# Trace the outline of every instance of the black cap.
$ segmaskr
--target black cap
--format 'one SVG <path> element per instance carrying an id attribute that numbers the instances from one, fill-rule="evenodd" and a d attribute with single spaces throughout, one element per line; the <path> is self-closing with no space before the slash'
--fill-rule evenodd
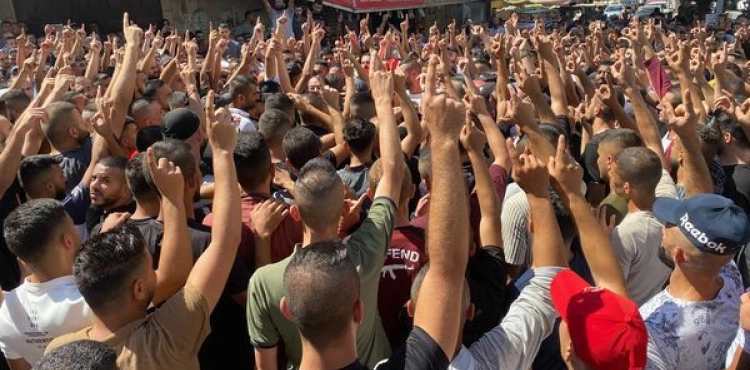
<path id="1" fill-rule="evenodd" d="M 165 139 L 172 139 L 185 140 L 190 138 L 200 127 L 200 120 L 198 116 L 188 108 L 178 108 L 167 113 L 164 117 L 161 124 L 161 131 Z"/>

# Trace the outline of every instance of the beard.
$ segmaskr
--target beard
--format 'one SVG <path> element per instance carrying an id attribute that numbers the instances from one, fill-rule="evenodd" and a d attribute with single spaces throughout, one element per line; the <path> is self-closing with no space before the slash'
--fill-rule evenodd
<path id="1" fill-rule="evenodd" d="M 66 197 L 66 191 L 65 187 L 60 187 L 62 188 L 57 188 L 56 190 L 54 199 L 59 201 L 63 201 Z"/>
<path id="2" fill-rule="evenodd" d="M 668 267 L 673 270 L 675 267 L 675 262 L 668 256 L 666 252 L 666 248 L 664 246 L 660 246 L 659 248 L 659 252 L 658 256 L 662 263 L 663 263 Z"/>

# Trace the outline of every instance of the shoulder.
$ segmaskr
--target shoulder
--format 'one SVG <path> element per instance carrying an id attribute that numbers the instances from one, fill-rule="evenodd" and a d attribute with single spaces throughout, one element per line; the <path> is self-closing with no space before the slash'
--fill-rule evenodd
<path id="1" fill-rule="evenodd" d="M 63 345 L 77 341 L 89 338 L 88 333 L 91 328 L 90 326 L 79 331 L 59 336 L 51 341 L 47 346 L 44 352 L 46 354 Z"/>

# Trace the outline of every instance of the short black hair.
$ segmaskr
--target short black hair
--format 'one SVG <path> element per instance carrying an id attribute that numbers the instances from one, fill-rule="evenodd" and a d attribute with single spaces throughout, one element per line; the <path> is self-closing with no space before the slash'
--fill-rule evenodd
<path id="1" fill-rule="evenodd" d="M 284 111 L 277 109 L 265 109 L 264 113 L 260 117 L 258 123 L 258 130 L 269 143 L 270 144 L 276 145 L 282 142 L 285 134 L 292 126 L 292 119 Z"/>
<path id="2" fill-rule="evenodd" d="M 735 141 L 737 145 L 743 148 L 750 148 L 750 141 L 739 123 L 734 120 L 730 119 L 721 119 L 724 117 L 718 117 L 716 121 L 722 134 L 730 134 Z"/>
<path id="3" fill-rule="evenodd" d="M 165 82 L 159 79 L 150 79 L 144 84 L 144 88 L 142 94 L 143 97 L 151 101 L 152 101 L 156 98 L 156 94 L 159 88 L 163 87 L 165 84 Z"/>
<path id="4" fill-rule="evenodd" d="M 32 370 L 117 370 L 117 354 L 115 350 L 104 343 L 92 340 L 79 340 L 61 346 L 46 354 L 35 364 Z"/>
<path id="5" fill-rule="evenodd" d="M 337 241 L 316 242 L 294 253 L 284 272 L 284 284 L 287 290 L 286 301 L 292 317 L 292 321 L 305 339 L 316 345 L 324 346 L 338 339 L 348 328 L 347 324 L 351 322 L 354 308 L 360 294 L 360 278 L 345 245 Z"/>
<path id="6" fill-rule="evenodd" d="M 619 128 L 617 129 L 611 129 L 604 132 L 598 145 L 614 145 L 621 149 L 644 146 L 641 136 L 634 130 L 626 128 Z"/>
<path id="7" fill-rule="evenodd" d="M 167 139 L 156 143 L 151 146 L 156 162 L 162 158 L 166 158 L 176 166 L 179 167 L 186 182 L 191 181 L 196 174 L 197 169 L 195 157 L 189 144 L 184 141 L 176 139 Z M 154 190 L 158 192 L 157 188 L 153 182 L 147 162 L 142 163 L 143 171 L 147 182 Z"/>
<path id="8" fill-rule="evenodd" d="M 376 132 L 376 128 L 374 124 L 368 120 L 360 118 L 352 118 L 345 123 L 343 130 L 344 139 L 354 153 L 359 153 L 369 148 L 373 144 Z"/>
<path id="9" fill-rule="evenodd" d="M 286 94 L 280 93 L 270 94 L 264 101 L 266 111 L 272 109 L 278 109 L 286 112 L 292 119 L 295 113 L 295 108 L 294 103 Z"/>
<path id="10" fill-rule="evenodd" d="M 146 179 L 143 166 L 146 165 L 146 153 L 139 153 L 129 160 L 126 167 L 125 174 L 127 183 L 137 202 L 146 201 L 158 200 L 158 194 L 149 184 Z"/>
<path id="11" fill-rule="evenodd" d="M 650 194 L 654 193 L 662 175 L 662 168 L 661 161 L 657 154 L 648 148 L 642 147 L 628 147 L 620 151 L 613 159 L 616 164 L 617 172 L 624 181 L 630 183 L 632 187 L 636 188 Z"/>
<path id="12" fill-rule="evenodd" d="M 18 173 L 18 177 L 21 187 L 28 193 L 37 185 L 36 183 L 40 176 L 42 175 L 54 165 L 59 165 L 61 161 L 59 157 L 44 154 L 40 154 L 23 158 L 21 161 Z"/>
<path id="13" fill-rule="evenodd" d="M 255 81 L 244 75 L 239 75 L 234 77 L 229 84 L 229 92 L 233 100 L 238 96 L 247 94 L 249 87 L 257 85 Z"/>
<path id="14" fill-rule="evenodd" d="M 125 171 L 126 167 L 127 167 L 128 159 L 124 157 L 114 156 L 108 156 L 100 159 L 96 164 L 109 168 L 115 168 L 120 170 Z"/>
<path id="15" fill-rule="evenodd" d="M 144 239 L 139 230 L 133 226 L 126 224 L 124 226 L 93 236 L 82 245 L 74 263 L 74 277 L 80 292 L 86 302 L 97 315 L 105 314 L 114 310 L 120 310 L 125 296 L 124 290 L 129 287 L 134 277 L 142 270 L 147 259 Z"/>
<path id="16" fill-rule="evenodd" d="M 188 106 L 189 102 L 188 96 L 186 92 L 181 90 L 171 91 L 169 102 L 170 109 L 174 109 Z"/>
<path id="17" fill-rule="evenodd" d="M 19 206 L 4 220 L 4 236 L 9 250 L 20 259 L 28 263 L 34 263 L 40 260 L 48 249 L 54 238 L 59 228 L 65 225 L 65 221 L 69 216 L 62 203 L 52 199 L 43 198 L 32 200 Z"/>
<path id="18" fill-rule="evenodd" d="M 235 165 L 239 183 L 246 190 L 252 189 L 260 185 L 269 176 L 271 165 L 271 155 L 267 144 L 262 134 L 258 132 L 242 133 L 237 134 L 237 141 L 234 151 L 234 155 Z"/>
<path id="19" fill-rule="evenodd" d="M 311 130 L 304 127 L 295 127 L 288 131 L 283 140 L 283 150 L 289 161 L 295 168 L 300 169 L 309 161 L 320 156 L 321 152 L 322 143 L 319 137 L 314 134 Z"/>
<path id="20" fill-rule="evenodd" d="M 163 135 L 160 126 L 150 126 L 139 129 L 136 136 L 136 147 L 139 152 L 144 152 L 150 147 L 156 143 L 163 140 Z"/>

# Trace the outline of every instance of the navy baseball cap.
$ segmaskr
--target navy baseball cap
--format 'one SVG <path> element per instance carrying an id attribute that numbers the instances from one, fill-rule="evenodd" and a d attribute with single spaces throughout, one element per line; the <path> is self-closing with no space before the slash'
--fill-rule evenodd
<path id="1" fill-rule="evenodd" d="M 700 194 L 685 200 L 661 197 L 657 199 L 652 210 L 656 217 L 666 223 L 676 225 L 685 236 L 701 251 L 718 255 L 730 255 L 738 252 L 743 245 L 747 242 L 750 235 L 750 223 L 744 210 L 736 205 L 732 200 L 715 194 Z"/>

